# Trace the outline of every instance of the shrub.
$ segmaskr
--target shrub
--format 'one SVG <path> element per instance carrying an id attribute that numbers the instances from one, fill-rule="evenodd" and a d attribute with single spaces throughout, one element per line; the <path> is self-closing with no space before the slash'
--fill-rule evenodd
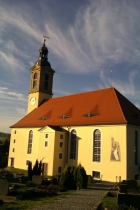
<path id="1" fill-rule="evenodd" d="M 64 169 L 60 179 L 60 186 L 64 187 L 70 190 L 75 189 L 76 189 L 77 186 L 79 189 L 83 188 L 87 188 L 87 183 L 88 181 L 85 169 L 81 165 L 80 163 L 77 167 L 73 166 L 66 166 Z"/>
<path id="2" fill-rule="evenodd" d="M 70 190 L 72 189 L 76 189 L 76 183 L 74 173 L 75 175 L 75 167 L 73 166 L 67 166 L 66 164 L 66 166 L 63 171 L 63 172 L 60 178 L 60 186 L 64 187 Z"/>
<path id="3" fill-rule="evenodd" d="M 79 164 L 76 169 L 76 184 L 79 189 L 83 188 L 81 189 L 83 189 L 87 188 L 87 184 L 88 180 L 85 169 L 83 169 L 85 168 L 80 165 L 82 164 Z"/>
<path id="4" fill-rule="evenodd" d="M 37 159 L 34 165 L 33 170 L 32 168 L 32 164 L 30 161 L 28 164 L 28 176 L 30 180 L 32 180 L 32 176 L 35 175 L 41 175 L 42 171 L 42 161 L 38 162 L 38 161 Z"/>

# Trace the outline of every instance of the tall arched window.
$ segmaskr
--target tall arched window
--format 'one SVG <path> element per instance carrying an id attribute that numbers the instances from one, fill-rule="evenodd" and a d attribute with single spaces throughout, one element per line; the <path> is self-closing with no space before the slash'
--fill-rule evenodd
<path id="1" fill-rule="evenodd" d="M 93 161 L 100 162 L 101 158 L 101 133 L 99 129 L 98 129 L 94 131 L 93 138 Z"/>
<path id="2" fill-rule="evenodd" d="M 32 129 L 29 133 L 28 145 L 27 154 L 31 154 L 32 152 L 32 148 L 33 136 L 33 132 Z"/>
<path id="3" fill-rule="evenodd" d="M 34 73 L 33 80 L 33 88 L 34 90 L 37 86 L 37 73 Z"/>
<path id="4" fill-rule="evenodd" d="M 138 165 L 138 131 L 136 130 L 134 134 L 134 155 L 135 165 Z"/>
<path id="5" fill-rule="evenodd" d="M 45 75 L 44 88 L 46 90 L 48 90 L 49 77 L 48 73 L 47 75 L 46 73 Z"/>
<path id="6" fill-rule="evenodd" d="M 76 149 L 77 143 L 76 130 L 72 130 L 71 132 L 70 145 L 70 159 L 76 159 Z"/>

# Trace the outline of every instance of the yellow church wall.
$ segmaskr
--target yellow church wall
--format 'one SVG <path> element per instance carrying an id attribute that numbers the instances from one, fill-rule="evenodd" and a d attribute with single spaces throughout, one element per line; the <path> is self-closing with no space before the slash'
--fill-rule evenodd
<path id="1" fill-rule="evenodd" d="M 79 164 L 80 163 L 84 166 L 87 173 L 87 174 L 92 175 L 92 171 L 99 171 L 101 176 L 103 180 L 116 181 L 116 176 L 121 178 L 122 179 L 126 179 L 126 125 L 111 125 L 109 126 L 77 126 L 70 128 L 72 129 L 70 130 L 75 129 L 77 133 L 77 144 L 78 148 L 77 155 L 77 159 L 75 160 L 71 160 L 69 159 L 68 163 L 71 165 Z M 99 162 L 93 162 L 93 134 L 96 129 L 99 129 L 101 132 L 101 161 Z M 112 140 L 113 140 L 118 143 L 119 147 L 120 159 L 119 161 L 111 160 Z"/>
<path id="2" fill-rule="evenodd" d="M 128 152 L 127 159 L 128 166 L 127 171 L 127 179 L 135 179 L 135 174 L 138 174 L 139 176 L 139 180 L 140 178 L 140 172 L 139 168 L 140 162 L 140 127 L 138 126 L 128 125 L 127 128 L 127 135 L 128 139 L 127 146 L 127 154 Z M 135 165 L 135 147 L 134 149 L 135 145 L 134 143 L 135 135 L 135 131 L 138 131 L 138 163 L 139 164 Z"/>
<path id="3" fill-rule="evenodd" d="M 61 167 L 62 172 L 66 164 L 67 160 L 67 133 L 65 132 L 61 132 L 57 131 L 55 134 L 55 140 L 54 155 L 53 171 L 53 175 L 58 175 L 60 174 L 58 170 L 58 167 Z M 63 146 L 61 148 L 60 146 L 60 142 L 63 142 Z M 59 158 L 59 154 L 62 153 L 62 158 Z M 61 138 L 61 135 L 63 135 L 63 138 Z"/>
<path id="4" fill-rule="evenodd" d="M 38 157 L 39 138 L 39 131 L 38 133 L 39 128 L 13 128 L 11 132 L 11 139 L 10 144 L 9 155 L 8 166 L 11 166 L 11 158 L 14 158 L 14 167 L 16 168 L 27 169 L 26 160 L 27 160 L 31 161 L 33 165 Z M 31 154 L 27 154 L 28 142 L 29 137 L 29 133 L 32 129 L 33 133 L 33 139 L 32 148 L 32 152 Z M 13 148 L 15 148 L 15 150 L 13 153 Z M 15 138 L 15 142 L 14 144 L 14 140 Z M 16 130 L 16 135 L 15 133 Z"/>
<path id="5" fill-rule="evenodd" d="M 48 165 L 47 175 L 48 175 L 52 176 L 53 174 L 53 166 L 54 152 L 55 136 L 55 131 L 49 127 L 46 127 L 45 129 L 39 132 L 40 134 L 39 148 L 38 146 L 39 153 L 38 156 L 39 161 L 42 160 L 42 163 L 47 163 Z M 48 143 L 48 145 L 49 146 L 45 147 L 45 141 L 49 142 Z M 48 134 L 48 136 L 46 139 L 46 134 Z"/>

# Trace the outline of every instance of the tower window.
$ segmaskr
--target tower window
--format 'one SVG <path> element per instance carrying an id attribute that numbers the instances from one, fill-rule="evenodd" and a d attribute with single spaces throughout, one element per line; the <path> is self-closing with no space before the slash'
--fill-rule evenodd
<path id="1" fill-rule="evenodd" d="M 37 86 L 37 73 L 35 73 L 33 77 L 33 88 L 34 90 Z"/>
<path id="2" fill-rule="evenodd" d="M 48 90 L 49 75 L 47 74 L 45 74 L 44 89 L 47 90 Z"/>

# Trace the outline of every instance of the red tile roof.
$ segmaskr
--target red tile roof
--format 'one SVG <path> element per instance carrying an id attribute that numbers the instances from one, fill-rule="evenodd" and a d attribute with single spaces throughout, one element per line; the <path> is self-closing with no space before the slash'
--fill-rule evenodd
<path id="1" fill-rule="evenodd" d="M 62 126 L 83 125 L 87 125 L 122 124 L 127 123 L 129 124 L 140 125 L 140 110 L 114 88 L 107 88 L 105 89 L 88 92 L 71 95 L 56 98 L 52 98 L 47 101 L 27 115 L 18 122 L 12 126 L 12 128 L 25 127 L 41 127 L 49 125 L 54 126 Z M 41 120 L 42 117 L 46 118 L 46 120 Z M 91 115 L 91 117 L 87 116 Z"/>

